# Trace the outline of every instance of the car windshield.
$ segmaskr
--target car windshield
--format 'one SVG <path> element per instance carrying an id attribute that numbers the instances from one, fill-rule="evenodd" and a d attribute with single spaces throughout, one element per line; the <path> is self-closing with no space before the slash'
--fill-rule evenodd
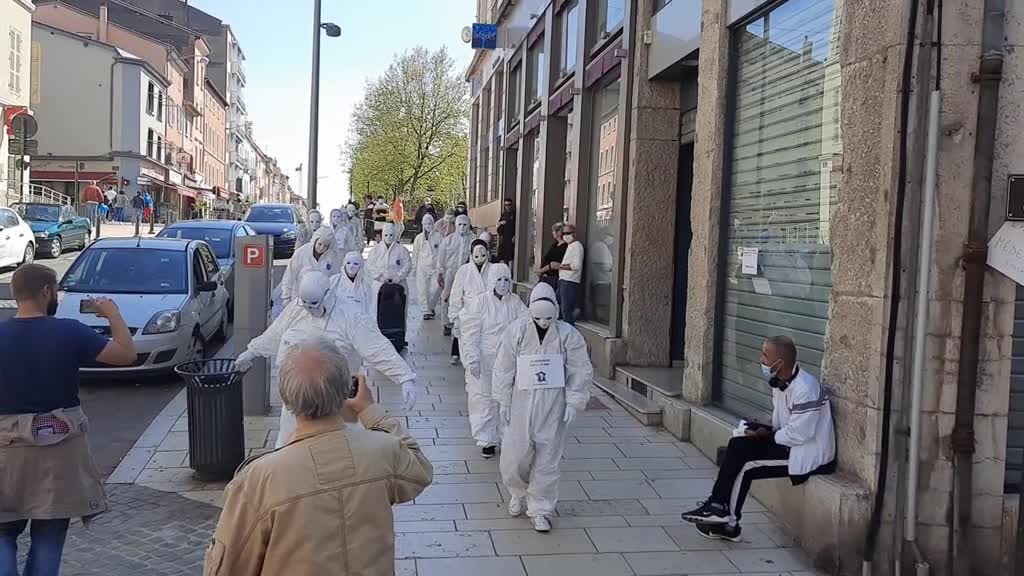
<path id="1" fill-rule="evenodd" d="M 14 206 L 21 215 L 23 219 L 31 221 L 56 222 L 60 221 L 61 207 L 56 205 L 24 204 L 17 204 Z"/>
<path id="2" fill-rule="evenodd" d="M 219 229 L 184 227 L 172 227 L 160 231 L 159 237 L 174 238 L 194 240 L 202 240 L 209 244 L 218 259 L 225 259 L 230 258 L 232 237 L 233 238 L 231 229 Z"/>
<path id="3" fill-rule="evenodd" d="M 287 207 L 256 206 L 251 208 L 249 213 L 246 217 L 246 221 L 251 222 L 288 223 L 294 223 L 293 214 L 291 209 Z"/>
<path id="4" fill-rule="evenodd" d="M 186 251 L 137 248 L 94 248 L 86 250 L 74 263 L 61 281 L 61 288 L 69 292 L 135 294 L 186 294 L 188 290 Z"/>

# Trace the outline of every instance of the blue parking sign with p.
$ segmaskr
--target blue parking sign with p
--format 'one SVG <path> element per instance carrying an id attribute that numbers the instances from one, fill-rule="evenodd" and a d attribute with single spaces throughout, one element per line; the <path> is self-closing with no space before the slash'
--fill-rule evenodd
<path id="1" fill-rule="evenodd" d="M 474 49 L 496 49 L 497 45 L 497 25 L 493 24 L 488 24 L 474 23 L 472 26 L 472 38 L 471 47 Z"/>

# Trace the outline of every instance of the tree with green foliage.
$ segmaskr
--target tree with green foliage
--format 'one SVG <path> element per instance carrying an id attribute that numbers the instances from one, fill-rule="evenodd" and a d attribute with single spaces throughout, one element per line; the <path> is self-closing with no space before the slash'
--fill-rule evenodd
<path id="1" fill-rule="evenodd" d="M 342 150 L 342 157 L 350 176 L 349 182 L 351 198 L 361 201 L 368 196 L 382 195 L 391 200 L 400 195 L 410 214 L 428 194 L 442 208 L 465 198 L 468 146 L 469 101 L 466 84 L 445 47 L 433 52 L 419 46 L 411 51 L 397 56 L 381 77 L 368 81 L 362 99 L 353 112 L 350 133 Z"/>

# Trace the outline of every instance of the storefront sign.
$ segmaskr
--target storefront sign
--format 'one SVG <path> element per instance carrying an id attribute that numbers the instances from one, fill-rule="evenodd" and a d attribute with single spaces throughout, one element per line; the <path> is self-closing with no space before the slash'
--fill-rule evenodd
<path id="1" fill-rule="evenodd" d="M 1024 285 L 1024 222 L 1005 222 L 989 243 L 988 250 L 988 265 L 1007 276 L 1019 284 Z"/>
<path id="2" fill-rule="evenodd" d="M 472 26 L 472 37 L 471 45 L 472 49 L 477 49 L 492 50 L 497 48 L 497 41 L 498 29 L 496 24 L 488 24 L 474 23 Z"/>
<path id="3" fill-rule="evenodd" d="M 149 168 L 145 166 L 140 166 L 140 177 L 145 177 L 150 179 L 156 182 L 163 182 L 165 178 L 162 170 L 160 171 Z"/>
<path id="4" fill-rule="evenodd" d="M 183 181 L 184 179 L 182 173 L 175 170 L 168 170 L 168 180 L 172 183 L 179 186 L 183 185 Z"/>

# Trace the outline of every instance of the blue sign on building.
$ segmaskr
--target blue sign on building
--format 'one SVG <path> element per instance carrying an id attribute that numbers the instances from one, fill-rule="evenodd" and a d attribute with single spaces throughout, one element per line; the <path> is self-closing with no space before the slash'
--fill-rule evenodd
<path id="1" fill-rule="evenodd" d="M 497 25 L 493 24 L 486 24 L 474 23 L 472 26 L 472 38 L 471 47 L 474 49 L 483 49 L 492 50 L 497 48 Z"/>

